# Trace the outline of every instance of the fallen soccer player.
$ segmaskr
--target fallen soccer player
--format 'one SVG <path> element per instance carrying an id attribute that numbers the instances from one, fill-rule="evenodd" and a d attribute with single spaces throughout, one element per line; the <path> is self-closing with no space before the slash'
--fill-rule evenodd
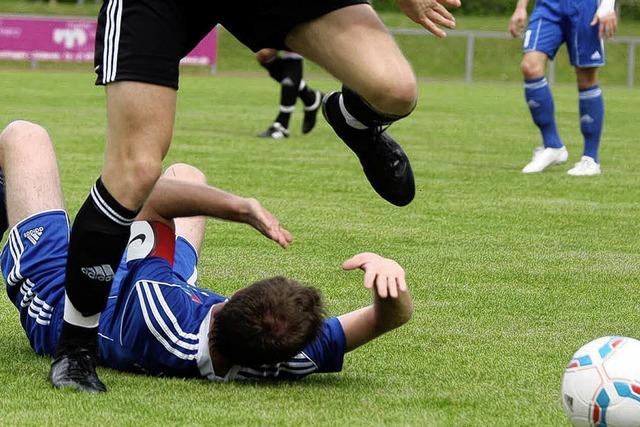
<path id="1" fill-rule="evenodd" d="M 98 353 L 100 364 L 114 369 L 158 376 L 198 377 L 216 381 L 271 379 L 298 379 L 313 373 L 337 372 L 342 369 L 344 354 L 407 322 L 412 315 L 412 305 L 403 270 L 396 262 L 372 253 L 360 253 L 342 264 L 345 270 L 363 269 L 365 287 L 373 290 L 373 305 L 333 318 L 325 318 L 320 293 L 315 289 L 283 277 L 269 278 L 247 286 L 228 298 L 196 286 L 198 254 L 204 238 L 206 216 L 248 224 L 286 249 L 293 237 L 257 200 L 230 194 L 207 185 L 203 173 L 190 165 L 176 164 L 166 170 L 133 224 L 127 249 L 118 269 L 114 272 L 107 264 L 83 267 L 87 274 L 112 284 L 108 303 L 100 318 L 97 348 L 82 348 L 87 357 L 61 359 L 63 363 L 94 364 L 91 354 Z M 64 205 L 55 153 L 46 129 L 29 122 L 20 121 L 10 124 L 0 135 L 0 167 L 3 173 L 2 190 L 7 209 L 0 209 L 2 230 L 11 229 L 0 259 L 9 298 L 19 311 L 21 323 L 33 350 L 40 355 L 53 355 L 61 333 L 66 301 L 64 283 L 69 241 L 69 221 Z M 61 385 L 91 392 L 105 388 L 96 376 L 87 378 L 82 374 Z M 68 366 L 65 372 L 95 372 L 95 366 Z M 99 241 L 91 249 L 99 252 Z"/>

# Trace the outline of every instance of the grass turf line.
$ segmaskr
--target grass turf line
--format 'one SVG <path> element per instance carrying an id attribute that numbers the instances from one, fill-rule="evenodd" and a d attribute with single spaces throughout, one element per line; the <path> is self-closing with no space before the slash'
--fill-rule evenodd
<path id="1" fill-rule="evenodd" d="M 31 354 L 15 311 L 5 296 L 0 299 L 0 424 L 130 424 L 137 423 L 197 424 L 450 425 L 557 425 L 565 423 L 559 401 L 560 376 L 573 351 L 592 338 L 609 334 L 640 336 L 637 278 L 640 271 L 637 211 L 640 183 L 640 160 L 637 155 L 639 91 L 604 87 L 608 113 L 602 154 L 603 176 L 589 179 L 567 177 L 565 165 L 541 175 L 525 176 L 518 171 L 528 161 L 539 136 L 530 121 L 519 85 L 432 83 L 421 86 L 421 102 L 413 116 L 391 128 L 412 159 L 419 192 L 414 203 L 403 210 L 391 207 L 372 193 L 355 158 L 322 121 L 310 136 L 300 135 L 300 107 L 294 115 L 292 138 L 275 142 L 254 138 L 276 115 L 278 87 L 265 78 L 187 77 L 182 82 L 174 143 L 166 163 L 186 160 L 205 170 L 212 184 L 260 199 L 294 234 L 297 242 L 285 252 L 245 226 L 211 221 L 200 267 L 202 285 L 225 294 L 266 275 L 285 274 L 321 287 L 331 315 L 365 305 L 370 299 L 361 284 L 361 274 L 340 272 L 339 262 L 358 251 L 373 250 L 395 258 L 406 268 L 417 308 L 411 324 L 347 356 L 343 374 L 311 377 L 301 383 L 273 385 L 211 384 L 203 381 L 151 378 L 99 369 L 111 392 L 97 397 L 51 391 L 45 380 L 49 361 Z M 0 127 L 15 118 L 33 119 L 49 128 L 56 144 L 69 211 L 76 212 L 100 168 L 105 124 L 102 89 L 93 88 L 90 74 L 2 72 Z M 575 88 L 561 85 L 554 88 L 560 129 L 573 162 L 579 159 L 581 147 Z M 311 82 L 326 91 L 337 86 L 331 81 Z"/>

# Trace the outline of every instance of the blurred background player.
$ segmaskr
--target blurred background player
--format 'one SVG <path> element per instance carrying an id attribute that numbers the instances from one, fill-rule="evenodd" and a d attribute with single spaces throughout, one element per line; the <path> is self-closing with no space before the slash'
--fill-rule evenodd
<path id="1" fill-rule="evenodd" d="M 287 138 L 289 134 L 289 124 L 291 115 L 298 97 L 304 103 L 304 115 L 302 127 L 302 133 L 307 134 L 315 127 L 317 114 L 320 108 L 323 94 L 319 91 L 311 89 L 303 78 L 303 57 L 295 53 L 284 51 L 279 54 L 276 49 L 261 49 L 256 54 L 256 58 L 262 67 L 268 70 L 269 74 L 280 86 L 280 108 L 279 113 L 273 123 L 268 129 L 258 135 L 259 137 L 277 139 Z"/>
<path id="2" fill-rule="evenodd" d="M 592 176 L 601 174 L 599 151 L 604 118 L 604 103 L 597 76 L 598 68 L 606 64 L 603 40 L 613 36 L 617 28 L 617 17 L 615 11 L 615 0 L 537 0 L 527 30 L 524 35 L 524 56 L 521 66 L 525 82 L 525 95 L 533 120 L 542 133 L 543 145 L 535 149 L 532 161 L 523 168 L 522 173 L 535 173 L 544 171 L 548 167 L 566 162 L 568 158 L 568 152 L 560 137 L 556 126 L 553 97 L 545 73 L 547 61 L 554 58 L 560 46 L 566 43 L 571 63 L 575 68 L 579 97 L 579 109 L 581 130 L 584 137 L 584 149 L 582 158 L 567 173 L 574 176 Z M 508 29 L 514 37 L 520 36 L 527 23 L 527 6 L 530 0 L 519 0 Z"/>
<path id="3" fill-rule="evenodd" d="M 114 369 L 158 376 L 197 377 L 217 381 L 252 379 L 299 379 L 313 373 L 336 372 L 342 369 L 344 354 L 407 322 L 413 309 L 403 270 L 395 261 L 370 253 L 361 253 L 342 263 L 343 270 L 364 270 L 364 287 L 373 290 L 373 304 L 341 316 L 326 319 L 319 290 L 282 277 L 265 279 L 237 291 L 230 299 L 197 286 L 197 263 L 205 232 L 206 217 L 215 217 L 248 224 L 283 247 L 287 247 L 293 238 L 257 200 L 234 195 L 207 185 L 205 174 L 190 165 L 177 164 L 168 168 L 159 180 L 132 227 L 126 253 L 119 265 L 99 329 L 98 349 L 101 363 Z M 20 321 L 33 350 L 39 355 L 51 355 L 55 351 L 67 305 L 64 289 L 69 227 L 53 146 L 45 129 L 32 123 L 20 121 L 10 124 L 0 135 L 0 167 L 6 178 L 6 206 L 1 200 L 0 210 L 7 212 L 11 229 L 0 259 L 9 298 L 20 314 Z M 74 378 L 61 377 L 53 381 L 59 387 L 70 387 L 90 392 L 100 392 L 106 389 L 94 373 L 89 382 L 81 373 L 87 365 L 95 370 L 95 361 L 87 349 L 76 359 L 57 359 L 57 363 L 68 363 Z"/>

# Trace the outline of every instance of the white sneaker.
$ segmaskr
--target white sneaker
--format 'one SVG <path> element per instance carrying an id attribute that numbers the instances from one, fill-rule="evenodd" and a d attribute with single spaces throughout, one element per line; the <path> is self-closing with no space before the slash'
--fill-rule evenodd
<path id="1" fill-rule="evenodd" d="M 536 148 L 532 160 L 522 170 L 523 173 L 538 173 L 543 171 L 548 167 L 566 162 L 568 158 L 568 152 L 564 146 L 560 148 L 545 148 L 541 146 Z"/>
<path id="2" fill-rule="evenodd" d="M 595 176 L 601 174 L 601 168 L 599 164 L 595 162 L 593 158 L 586 156 L 582 156 L 581 160 L 575 164 L 575 166 L 566 173 L 572 176 Z"/>

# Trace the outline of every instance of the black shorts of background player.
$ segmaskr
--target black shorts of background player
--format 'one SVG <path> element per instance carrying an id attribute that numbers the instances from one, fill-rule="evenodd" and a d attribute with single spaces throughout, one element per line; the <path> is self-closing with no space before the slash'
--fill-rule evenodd
<path id="1" fill-rule="evenodd" d="M 303 78 L 303 57 L 293 52 L 283 51 L 279 54 L 277 49 L 262 49 L 256 53 L 256 58 L 260 65 L 267 69 L 270 75 L 280 86 L 280 103 L 278 115 L 268 129 L 258 135 L 259 137 L 277 139 L 287 138 L 289 134 L 289 124 L 291 115 L 295 109 L 295 104 L 298 98 L 304 103 L 304 116 L 302 126 L 302 133 L 307 134 L 315 127 L 317 114 L 320 108 L 323 95 L 320 91 L 311 89 Z"/>
<path id="2" fill-rule="evenodd" d="M 49 376 L 53 387 L 67 387 L 97 392 L 107 390 L 95 373 L 95 354 L 100 314 L 106 306 L 112 281 L 127 244 L 131 224 L 162 173 L 162 162 L 171 144 L 175 115 L 180 61 L 219 23 L 254 52 L 267 47 L 291 50 L 318 64 L 343 83 L 342 91 L 330 94 L 322 100 L 324 116 L 337 134 L 358 157 L 368 180 L 379 195 L 394 205 L 405 206 L 415 197 L 415 183 L 408 157 L 386 131 L 388 125 L 410 114 L 416 105 L 417 85 L 414 73 L 390 34 L 367 0 L 248 0 L 241 2 L 162 0 L 104 0 L 98 19 L 95 55 L 96 84 L 106 85 L 107 139 L 102 172 L 75 218 L 70 237 L 65 284 L 66 300 L 63 325 Z M 455 28 L 455 19 L 444 6 L 460 7 L 460 0 L 396 0 L 407 16 L 442 38 L 446 34 L 439 26 Z M 90 273 L 98 270 L 105 273 L 97 275 Z"/>

